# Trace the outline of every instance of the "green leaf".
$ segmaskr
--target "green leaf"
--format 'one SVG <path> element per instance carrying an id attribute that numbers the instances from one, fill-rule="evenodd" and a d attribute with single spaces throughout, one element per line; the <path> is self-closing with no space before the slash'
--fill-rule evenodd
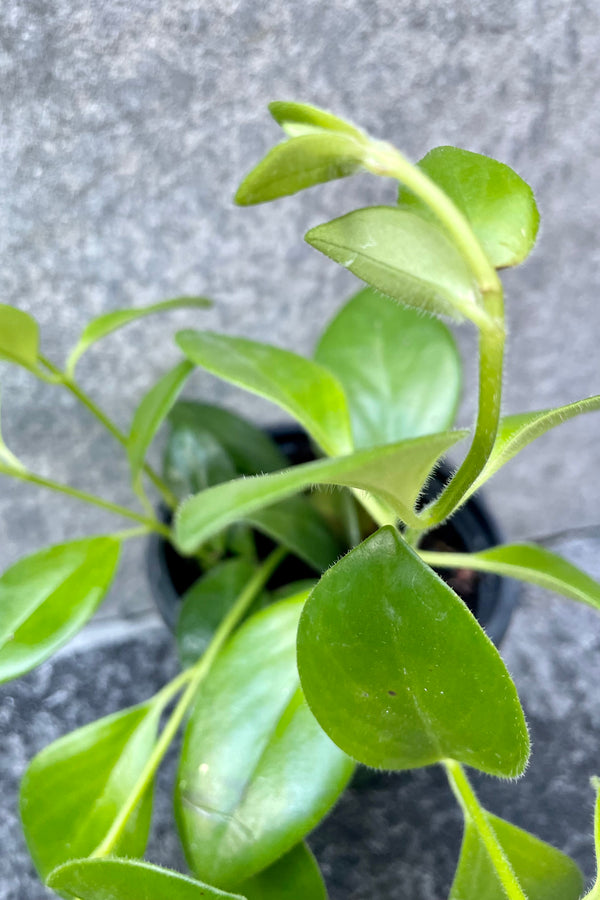
<path id="1" fill-rule="evenodd" d="M 452 425 L 460 395 L 461 383 L 461 362 L 453 337 L 448 329 L 441 321 L 419 314 L 416 310 L 405 308 L 370 288 L 365 288 L 350 299 L 324 331 L 314 357 L 338 378 L 345 392 L 350 409 L 354 444 L 358 448 L 375 446 L 444 430 Z"/>
<path id="2" fill-rule="evenodd" d="M 592 787 L 596 792 L 596 801 L 594 823 L 594 837 L 597 873 L 597 877 L 594 885 L 589 893 L 585 895 L 584 900 L 600 900 L 600 778 L 594 776 L 591 780 Z"/>
<path id="3" fill-rule="evenodd" d="M 47 881 L 50 888 L 76 900 L 212 900 L 246 900 L 242 896 L 221 891 L 179 873 L 140 861 L 113 859 L 85 859 L 73 860 L 54 870 Z"/>
<path id="4" fill-rule="evenodd" d="M 166 446 L 163 464 L 164 477 L 171 490 L 180 499 L 199 492 L 210 486 L 230 480 L 238 474 L 231 458 L 225 449 L 211 433 L 202 429 L 181 424 L 173 427 Z"/>
<path id="5" fill-rule="evenodd" d="M 360 129 L 330 113 L 312 105 L 293 102 L 279 101 L 270 102 L 268 109 L 275 120 L 290 137 L 295 137 L 305 134 L 325 131 L 343 133 L 365 142 L 369 139 Z"/>
<path id="6" fill-rule="evenodd" d="M 237 558 L 225 561 L 212 569 L 194 583 L 184 596 L 181 611 L 177 622 L 176 635 L 179 658 L 184 668 L 193 664 L 204 654 L 222 620 L 230 610 L 257 568 L 246 560 Z"/>
<path id="7" fill-rule="evenodd" d="M 464 436 L 466 432 L 450 432 L 437 435 L 430 435 L 386 446 L 364 450 L 340 458 L 319 460 L 267 475 L 239 479 L 216 486 L 188 499 L 179 507 L 175 522 L 175 539 L 178 549 L 183 553 L 193 553 L 205 540 L 235 521 L 252 516 L 259 510 L 303 490 L 312 485 L 333 484 L 361 489 L 378 495 L 393 507 L 401 518 L 411 524 L 414 519 L 412 508 L 426 479 L 439 457 Z"/>
<path id="8" fill-rule="evenodd" d="M 27 844 L 38 872 L 44 878 L 57 866 L 72 858 L 90 855 L 101 842 L 138 779 L 153 749 L 162 708 L 161 704 L 146 703 L 108 716 L 64 736 L 41 751 L 28 767 L 21 785 L 20 810 Z M 152 787 L 150 787 L 126 824 L 115 847 L 115 853 L 127 856 L 141 856 L 145 850 L 150 824 L 152 804 Z"/>
<path id="9" fill-rule="evenodd" d="M 364 140 L 341 132 L 316 131 L 300 135 L 275 146 L 242 181 L 235 196 L 235 203 L 244 206 L 261 203 L 292 194 L 315 185 L 354 174 L 360 169 L 367 150 Z"/>
<path id="10" fill-rule="evenodd" d="M 70 354 L 65 371 L 72 375 L 78 361 L 91 345 L 115 331 L 141 318 L 157 313 L 184 308 L 208 308 L 212 306 L 212 301 L 202 297 L 180 297 L 173 299 L 142 307 L 117 310 L 100 316 L 93 320 L 85 327 L 77 344 Z"/>
<path id="11" fill-rule="evenodd" d="M 334 376 L 316 363 L 291 352 L 265 344 L 211 332 L 189 331 L 178 332 L 177 342 L 184 353 L 192 362 L 223 379 L 275 403 L 295 417 L 323 448 L 329 454 L 349 452 L 352 447 L 350 420 L 343 390 Z"/>
<path id="12" fill-rule="evenodd" d="M 467 219 L 492 264 L 496 267 L 514 266 L 523 261 L 534 246 L 539 224 L 539 215 L 532 189 L 510 167 L 489 157 L 450 146 L 442 146 L 432 150 L 417 164 L 450 198 Z M 435 215 L 424 202 L 405 187 L 400 187 L 399 203 L 414 210 L 429 220 L 436 221 Z"/>
<path id="13" fill-rule="evenodd" d="M 514 777 L 523 771 L 530 753 L 527 729 L 515 687 L 497 651 L 462 601 L 389 526 L 379 530 L 326 573 L 311 594 L 301 617 L 298 635 L 298 663 L 303 691 L 314 715 L 335 743 L 356 760 L 379 769 L 406 769 L 420 767 L 451 758 L 497 776 Z"/>
<path id="14" fill-rule="evenodd" d="M 135 483 L 141 474 L 146 454 L 159 428 L 175 401 L 185 382 L 193 370 L 193 365 L 185 359 L 163 376 L 148 392 L 144 397 L 135 412 L 127 445 L 127 449 L 133 480 Z"/>
<path id="15" fill-rule="evenodd" d="M 393 207 L 375 206 L 356 210 L 310 230 L 305 237 L 308 243 L 352 272 L 367 283 L 405 305 L 458 319 L 467 318 L 478 324 L 487 323 L 487 316 L 480 305 L 476 286 L 466 262 L 442 229 L 413 212 Z"/>
<path id="16" fill-rule="evenodd" d="M 1 416 L 0 419 L 0 474 L 9 474 L 14 470 L 24 471 L 25 468 L 18 458 L 15 456 L 6 444 L 3 437 L 1 427 Z M 5 470 L 2 466 L 8 467 Z"/>
<path id="17" fill-rule="evenodd" d="M 255 875 L 292 849 L 322 818 L 343 790 L 354 768 L 350 760 L 327 738 L 310 713 L 300 691 L 295 656 L 296 629 L 304 597 L 275 604 L 250 619 L 235 634 L 216 661 L 200 690 L 186 731 L 176 789 L 176 817 L 190 868 L 199 878 L 227 889 Z"/>
<path id="18" fill-rule="evenodd" d="M 484 811 L 485 818 L 493 830 L 528 900 L 579 900 L 583 886 L 583 879 L 577 866 L 569 857 L 523 830 L 489 813 Z M 467 818 L 458 867 L 448 900 L 506 900 L 506 895 L 474 820 Z"/>
<path id="19" fill-rule="evenodd" d="M 37 323 L 30 315 L 12 306 L 0 304 L 0 358 L 32 370 L 36 369 L 38 364 L 39 336 L 39 331 Z"/>
<path id="20" fill-rule="evenodd" d="M 324 519 L 307 498 L 300 496 L 294 496 L 273 505 L 255 511 L 245 516 L 244 520 L 276 542 L 281 544 L 320 573 L 333 564 L 345 548 L 329 529 Z"/>
<path id="21" fill-rule="evenodd" d="M 0 682 L 20 676 L 45 660 L 76 634 L 95 612 L 108 591 L 118 564 L 121 543 L 112 537 L 95 537 L 52 546 L 17 562 L 0 576 Z"/>
<path id="22" fill-rule="evenodd" d="M 488 462 L 465 496 L 464 501 L 477 490 L 502 467 L 530 443 L 553 428 L 572 418 L 584 413 L 600 410 L 600 394 L 557 408 L 507 416 L 500 421 L 497 438 Z"/>
<path id="23" fill-rule="evenodd" d="M 327 900 L 327 894 L 321 874 L 313 855 L 305 843 L 302 842 L 265 870 L 239 886 L 247 900 Z"/>

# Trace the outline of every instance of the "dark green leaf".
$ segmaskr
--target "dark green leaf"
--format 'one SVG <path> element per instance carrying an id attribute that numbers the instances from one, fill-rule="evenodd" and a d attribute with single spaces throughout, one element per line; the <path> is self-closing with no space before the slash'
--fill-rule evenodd
<path id="1" fill-rule="evenodd" d="M 356 210 L 330 222 L 311 229 L 306 236 L 307 242 L 375 288 L 405 305 L 458 319 L 467 318 L 478 324 L 487 323 L 487 316 L 480 305 L 476 286 L 466 262 L 442 229 L 415 213 L 394 207 L 377 206 Z"/>
<path id="2" fill-rule="evenodd" d="M 311 594 L 303 612 L 298 633 L 298 662 L 302 686 L 311 710 L 330 737 L 354 759 L 376 768 L 403 769 L 420 767 L 451 758 L 497 776 L 514 777 L 522 772 L 528 759 L 529 743 L 526 725 L 515 687 L 497 651 L 462 601 L 388 525 L 351 552 L 324 575 Z"/>
<path id="3" fill-rule="evenodd" d="M 533 900 L 579 900 L 583 886 L 583 880 L 579 869 L 569 857 L 523 830 L 485 811 L 485 817 L 492 828 L 528 899 Z M 506 895 L 475 823 L 470 819 L 466 822 L 460 858 L 449 900 L 506 900 Z"/>
<path id="4" fill-rule="evenodd" d="M 73 858 L 89 856 L 101 842 L 138 779 L 153 749 L 161 711 L 160 704 L 147 703 L 125 710 L 92 723 L 61 738 L 44 749 L 33 760 L 26 772 L 21 785 L 20 808 L 24 831 L 29 850 L 40 875 L 44 878 L 57 866 Z M 115 848 L 115 853 L 127 856 L 141 856 L 145 850 L 150 824 L 153 791 L 150 787 L 126 824 Z"/>
<path id="5" fill-rule="evenodd" d="M 175 538 L 178 549 L 184 553 L 191 553 L 207 539 L 233 522 L 253 515 L 256 511 L 304 490 L 311 485 L 330 484 L 355 487 L 378 495 L 393 507 L 401 518 L 411 524 L 414 517 L 412 509 L 424 482 L 439 457 L 464 436 L 465 432 L 451 432 L 438 435 L 431 435 L 382 447 L 359 451 L 344 457 L 316 461 L 271 474 L 235 480 L 209 489 L 185 501 L 179 508 L 175 523 Z"/>
<path id="6" fill-rule="evenodd" d="M 333 535 L 323 518 L 306 497 L 294 496 L 245 516 L 245 521 L 285 547 L 319 572 L 326 570 L 341 554 L 345 548 L 339 540 Z"/>
<path id="7" fill-rule="evenodd" d="M 221 891 L 176 872 L 154 866 L 144 862 L 127 859 L 82 859 L 71 861 L 53 871 L 47 882 L 51 888 L 75 900 L 246 900 L 242 896 Z"/>
<path id="8" fill-rule="evenodd" d="M 494 267 L 514 266 L 523 261 L 534 246 L 539 224 L 539 215 L 532 190 L 510 167 L 486 156 L 450 146 L 442 146 L 432 150 L 417 164 L 450 198 L 467 219 Z M 434 213 L 406 187 L 400 187 L 399 202 L 433 221 L 437 221 Z"/>
<path id="9" fill-rule="evenodd" d="M 316 363 L 291 352 L 265 344 L 211 332 L 184 331 L 177 334 L 177 342 L 185 354 L 194 363 L 225 380 L 274 402 L 295 417 L 329 454 L 346 453 L 352 448 L 351 428 L 346 401 L 342 388 L 332 374 Z"/>
<path id="10" fill-rule="evenodd" d="M 149 315 L 181 308 L 207 308 L 212 306 L 211 300 L 201 297 L 181 297 L 143 307 L 118 310 L 99 316 L 86 326 L 77 344 L 71 353 L 67 365 L 67 371 L 72 374 L 79 359 L 82 355 L 92 344 L 132 322 Z"/>
<path id="11" fill-rule="evenodd" d="M 295 193 L 318 184 L 351 175 L 360 169 L 366 152 L 365 141 L 341 132 L 315 131 L 293 138 L 275 146 L 242 181 L 235 196 L 235 203 L 245 206 L 264 202 Z"/>
<path id="12" fill-rule="evenodd" d="M 39 330 L 36 321 L 28 314 L 18 309 L 8 305 L 0 304 L 0 358 L 21 365 L 30 370 L 36 369 L 38 364 Z"/>
<path id="13" fill-rule="evenodd" d="M 324 734 L 307 707 L 300 692 L 295 657 L 296 627 L 303 599 L 280 602 L 253 616 L 234 636 L 222 652 L 201 687 L 185 735 L 176 793 L 176 816 L 189 865 L 197 876 L 224 889 L 238 884 L 275 862 L 302 839 L 331 807 L 343 789 L 354 768 L 350 761 Z"/>
<path id="14" fill-rule="evenodd" d="M 0 576 L 0 682 L 20 676 L 46 659 L 77 633 L 97 609 L 108 590 L 117 567 L 121 542 L 111 537 L 97 537 L 70 542 L 45 549 L 17 562 Z"/>
<path id="15" fill-rule="evenodd" d="M 265 870 L 239 886 L 240 890 L 248 900 L 327 900 L 327 894 L 321 874 L 315 859 L 306 844 L 302 842 Z"/>
<path id="16" fill-rule="evenodd" d="M 159 428 L 175 401 L 186 380 L 195 367 L 185 359 L 176 366 L 159 380 L 146 394 L 135 412 L 127 445 L 127 450 L 134 483 L 138 478 L 142 469 L 147 451 Z"/>
<path id="17" fill-rule="evenodd" d="M 359 140 L 367 142 L 368 138 L 358 128 L 330 113 L 312 105 L 282 101 L 276 101 L 269 104 L 269 111 L 275 120 L 289 136 L 295 137 L 308 133 L 327 131 L 347 134 Z"/>
<path id="18" fill-rule="evenodd" d="M 199 492 L 210 486 L 230 480 L 238 474 L 232 460 L 226 450 L 210 432 L 182 424 L 173 427 L 165 450 L 163 471 L 166 482 L 175 495 L 180 499 Z"/>
<path id="19" fill-rule="evenodd" d="M 421 315 L 415 310 L 406 308 L 368 287 L 351 298 L 324 331 L 314 357 L 338 378 L 345 392 L 350 409 L 354 444 L 358 448 L 375 446 L 444 430 L 452 425 L 460 395 L 461 381 L 461 362 L 453 337 L 448 329 L 441 321 Z"/>

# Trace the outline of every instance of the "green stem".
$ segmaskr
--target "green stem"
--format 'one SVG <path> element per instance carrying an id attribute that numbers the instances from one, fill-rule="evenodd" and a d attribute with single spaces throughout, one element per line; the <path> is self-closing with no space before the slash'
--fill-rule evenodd
<path id="1" fill-rule="evenodd" d="M 90 413 L 97 419 L 121 446 L 126 447 L 127 443 L 127 438 L 112 421 L 95 403 L 87 393 L 83 391 L 76 381 L 70 376 L 62 372 L 49 360 L 40 355 L 40 360 L 56 378 L 52 383 L 60 383 L 87 408 Z M 161 495 L 163 499 L 171 509 L 175 509 L 178 504 L 177 498 L 160 477 L 146 462 L 143 467 L 144 471 Z"/>
<path id="2" fill-rule="evenodd" d="M 129 818 L 136 808 L 150 784 L 164 756 L 184 719 L 187 712 L 196 695 L 200 685 L 209 672 L 215 660 L 234 629 L 241 620 L 253 601 L 264 587 L 274 571 L 288 553 L 284 547 L 278 547 L 267 558 L 249 581 L 239 596 L 236 602 L 219 626 L 206 652 L 194 666 L 180 677 L 181 683 L 188 682 L 185 690 L 168 720 L 142 772 L 103 840 L 91 855 L 94 859 L 109 855 L 119 840 Z M 173 684 L 166 686 L 172 692 Z"/>
<path id="3" fill-rule="evenodd" d="M 463 811 L 466 821 L 471 821 L 476 828 L 485 847 L 498 876 L 506 895 L 509 900 L 527 900 L 527 898 L 486 814 L 486 812 L 480 804 L 461 765 L 453 760 L 445 760 L 443 764 L 451 787 Z"/>

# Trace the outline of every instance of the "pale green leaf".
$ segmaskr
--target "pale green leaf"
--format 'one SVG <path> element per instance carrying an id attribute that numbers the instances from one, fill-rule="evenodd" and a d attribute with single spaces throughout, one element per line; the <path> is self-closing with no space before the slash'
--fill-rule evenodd
<path id="1" fill-rule="evenodd" d="M 31 370 L 36 369 L 38 364 L 39 336 L 39 331 L 37 323 L 30 315 L 14 307 L 4 304 L 0 304 L 0 358 L 20 365 Z"/>
<path id="2" fill-rule="evenodd" d="M 37 870 L 44 879 L 54 868 L 70 859 L 90 855 L 102 841 L 137 781 L 153 749 L 162 708 L 160 704 L 145 703 L 103 718 L 62 737 L 41 751 L 30 764 L 21 783 L 20 809 L 26 841 Z M 125 825 L 114 849 L 117 855 L 141 856 L 145 849 L 150 825 L 153 787 L 149 787 Z"/>
<path id="3" fill-rule="evenodd" d="M 94 537 L 50 547 L 19 561 L 3 573 L 0 579 L 0 682 L 22 675 L 49 657 L 61 646 L 73 637 L 92 616 L 108 591 L 118 564 L 121 543 L 112 537 Z"/>
<path id="4" fill-rule="evenodd" d="M 594 776 L 591 780 L 592 786 L 596 793 L 596 800 L 594 822 L 594 837 L 596 861 L 597 873 L 597 878 L 590 892 L 586 894 L 584 900 L 600 900 L 600 778 Z"/>
<path id="5" fill-rule="evenodd" d="M 184 308 L 209 308 L 213 303 L 205 297 L 188 297 L 184 296 L 142 307 L 117 310 L 104 314 L 91 321 L 84 329 L 77 344 L 70 354 L 66 368 L 68 373 L 72 374 L 78 361 L 83 354 L 93 344 L 117 330 L 141 318 L 158 313 Z"/>
<path id="6" fill-rule="evenodd" d="M 175 522 L 175 539 L 178 549 L 184 553 L 191 553 L 207 539 L 233 522 L 250 517 L 259 510 L 314 485 L 332 484 L 357 488 L 379 496 L 395 509 L 399 517 L 411 524 L 414 520 L 413 506 L 427 477 L 440 456 L 464 436 L 466 432 L 450 432 L 408 440 L 387 446 L 363 450 L 339 458 L 319 460 L 267 475 L 239 479 L 216 486 L 188 499 L 179 507 Z"/>
<path id="7" fill-rule="evenodd" d="M 336 378 L 322 366 L 289 351 L 261 343 L 211 332 L 190 331 L 178 332 L 177 342 L 184 353 L 192 362 L 223 379 L 275 403 L 295 417 L 328 454 L 347 453 L 352 447 L 351 429 L 345 395 Z"/>
<path id="8" fill-rule="evenodd" d="M 6 444 L 3 437 L 1 427 L 1 417 L 0 419 L 0 467 L 3 463 L 7 468 L 6 471 L 0 468 L 0 473 L 9 474 L 11 470 L 16 470 L 24 471 L 24 466 L 16 456 L 12 452 Z"/>
<path id="9" fill-rule="evenodd" d="M 52 871 L 47 883 L 52 889 L 74 900 L 247 900 L 240 895 L 224 892 L 182 874 L 143 862 L 129 859 L 112 859 L 74 859 Z"/>
<path id="10" fill-rule="evenodd" d="M 294 102 L 275 101 L 270 103 L 268 107 L 271 114 L 275 120 L 290 137 L 295 137 L 308 133 L 327 131 L 347 134 L 361 141 L 368 141 L 367 136 L 359 129 L 350 123 L 326 111 L 311 105 Z"/>
<path id="11" fill-rule="evenodd" d="M 477 289 L 467 263 L 442 229 L 415 213 L 395 207 L 376 206 L 356 210 L 330 222 L 311 229 L 305 237 L 307 242 L 375 288 L 405 305 L 458 319 L 467 318 L 480 325 L 488 319 L 480 304 Z"/>
<path id="12" fill-rule="evenodd" d="M 163 462 L 163 472 L 166 483 L 179 500 L 199 492 L 210 486 L 230 480 L 238 474 L 231 458 L 223 446 L 210 432 L 183 424 L 178 424 L 172 428 L 165 450 Z"/>
<path id="13" fill-rule="evenodd" d="M 306 844 L 301 842 L 294 848 L 262 872 L 242 884 L 238 888 L 248 900 L 327 900 L 327 892 L 317 862 Z"/>
<path id="14" fill-rule="evenodd" d="M 523 261 L 534 246 L 539 224 L 539 215 L 532 190 L 521 177 L 508 166 L 494 159 L 465 150 L 443 145 L 432 150 L 417 164 L 450 198 L 467 219 L 492 264 L 496 267 L 514 266 Z M 399 203 L 416 211 L 432 221 L 437 221 L 436 216 L 425 203 L 403 185 L 399 193 Z"/>
<path id="15" fill-rule="evenodd" d="M 327 738 L 310 713 L 300 690 L 296 665 L 296 629 L 305 596 L 299 599 L 280 602 L 253 616 L 239 629 L 219 656 L 199 691 L 184 739 L 176 792 L 176 817 L 190 868 L 201 879 L 228 890 L 266 868 L 294 847 L 319 822 L 343 790 L 354 768 L 350 760 Z"/>
<path id="16" fill-rule="evenodd" d="M 453 337 L 443 322 L 406 308 L 370 288 L 365 288 L 350 299 L 324 331 L 315 354 L 317 362 L 329 369 L 339 380 L 345 392 L 350 410 L 355 448 L 370 447 L 441 431 L 452 425 L 460 395 L 461 381 L 461 362 Z"/>
<path id="17" fill-rule="evenodd" d="M 498 652 L 462 601 L 417 555 L 389 525 L 350 552 L 321 578 L 305 605 L 298 632 L 298 664 L 304 695 L 316 718 L 335 743 L 356 760 L 373 767 L 393 770 L 421 767 L 452 758 L 496 776 L 514 777 L 524 770 L 529 754 L 528 733 L 516 690 Z"/>

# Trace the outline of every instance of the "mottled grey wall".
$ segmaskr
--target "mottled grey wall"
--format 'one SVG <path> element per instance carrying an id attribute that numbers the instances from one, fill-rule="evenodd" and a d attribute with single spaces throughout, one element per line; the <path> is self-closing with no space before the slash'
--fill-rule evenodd
<path id="1" fill-rule="evenodd" d="M 146 322 L 110 339 L 80 365 L 83 383 L 124 428 L 143 390 L 177 358 L 166 329 L 184 324 L 222 328 L 309 352 L 321 326 L 353 286 L 353 279 L 302 243 L 306 228 L 359 204 L 394 199 L 393 185 L 364 176 L 266 206 L 241 211 L 230 202 L 239 178 L 279 135 L 264 109 L 269 98 L 306 99 L 347 115 L 377 135 L 391 139 L 416 159 L 434 144 L 453 143 L 496 156 L 513 165 L 537 190 L 543 223 L 538 249 L 523 269 L 506 275 L 510 336 L 505 405 L 507 412 L 544 407 L 600 392 L 598 270 L 600 259 L 600 104 L 599 6 L 592 0 L 479 0 L 386 0 L 223 2 L 180 0 L 28 0 L 5 0 L 0 9 L 0 298 L 34 313 L 42 323 L 44 352 L 60 361 L 89 317 L 118 306 L 145 303 L 184 293 L 206 293 L 218 301 L 214 310 Z M 596 476 L 600 420 L 591 415 L 548 436 L 502 473 L 489 492 L 510 536 L 539 535 L 599 521 L 600 484 Z M 5 437 L 33 468 L 128 502 L 126 466 L 100 428 L 66 396 L 21 374 L 2 370 Z M 0 561 L 3 567 L 31 547 L 109 525 L 109 518 L 3 480 L 0 489 Z M 242 406 L 264 421 L 278 413 L 198 373 L 192 392 Z M 146 588 L 134 571 L 141 551 L 131 548 L 117 591 L 123 603 L 144 605 Z M 474 346 L 467 328 L 460 341 L 472 359 Z M 463 419 L 473 414 L 467 397 Z"/>

